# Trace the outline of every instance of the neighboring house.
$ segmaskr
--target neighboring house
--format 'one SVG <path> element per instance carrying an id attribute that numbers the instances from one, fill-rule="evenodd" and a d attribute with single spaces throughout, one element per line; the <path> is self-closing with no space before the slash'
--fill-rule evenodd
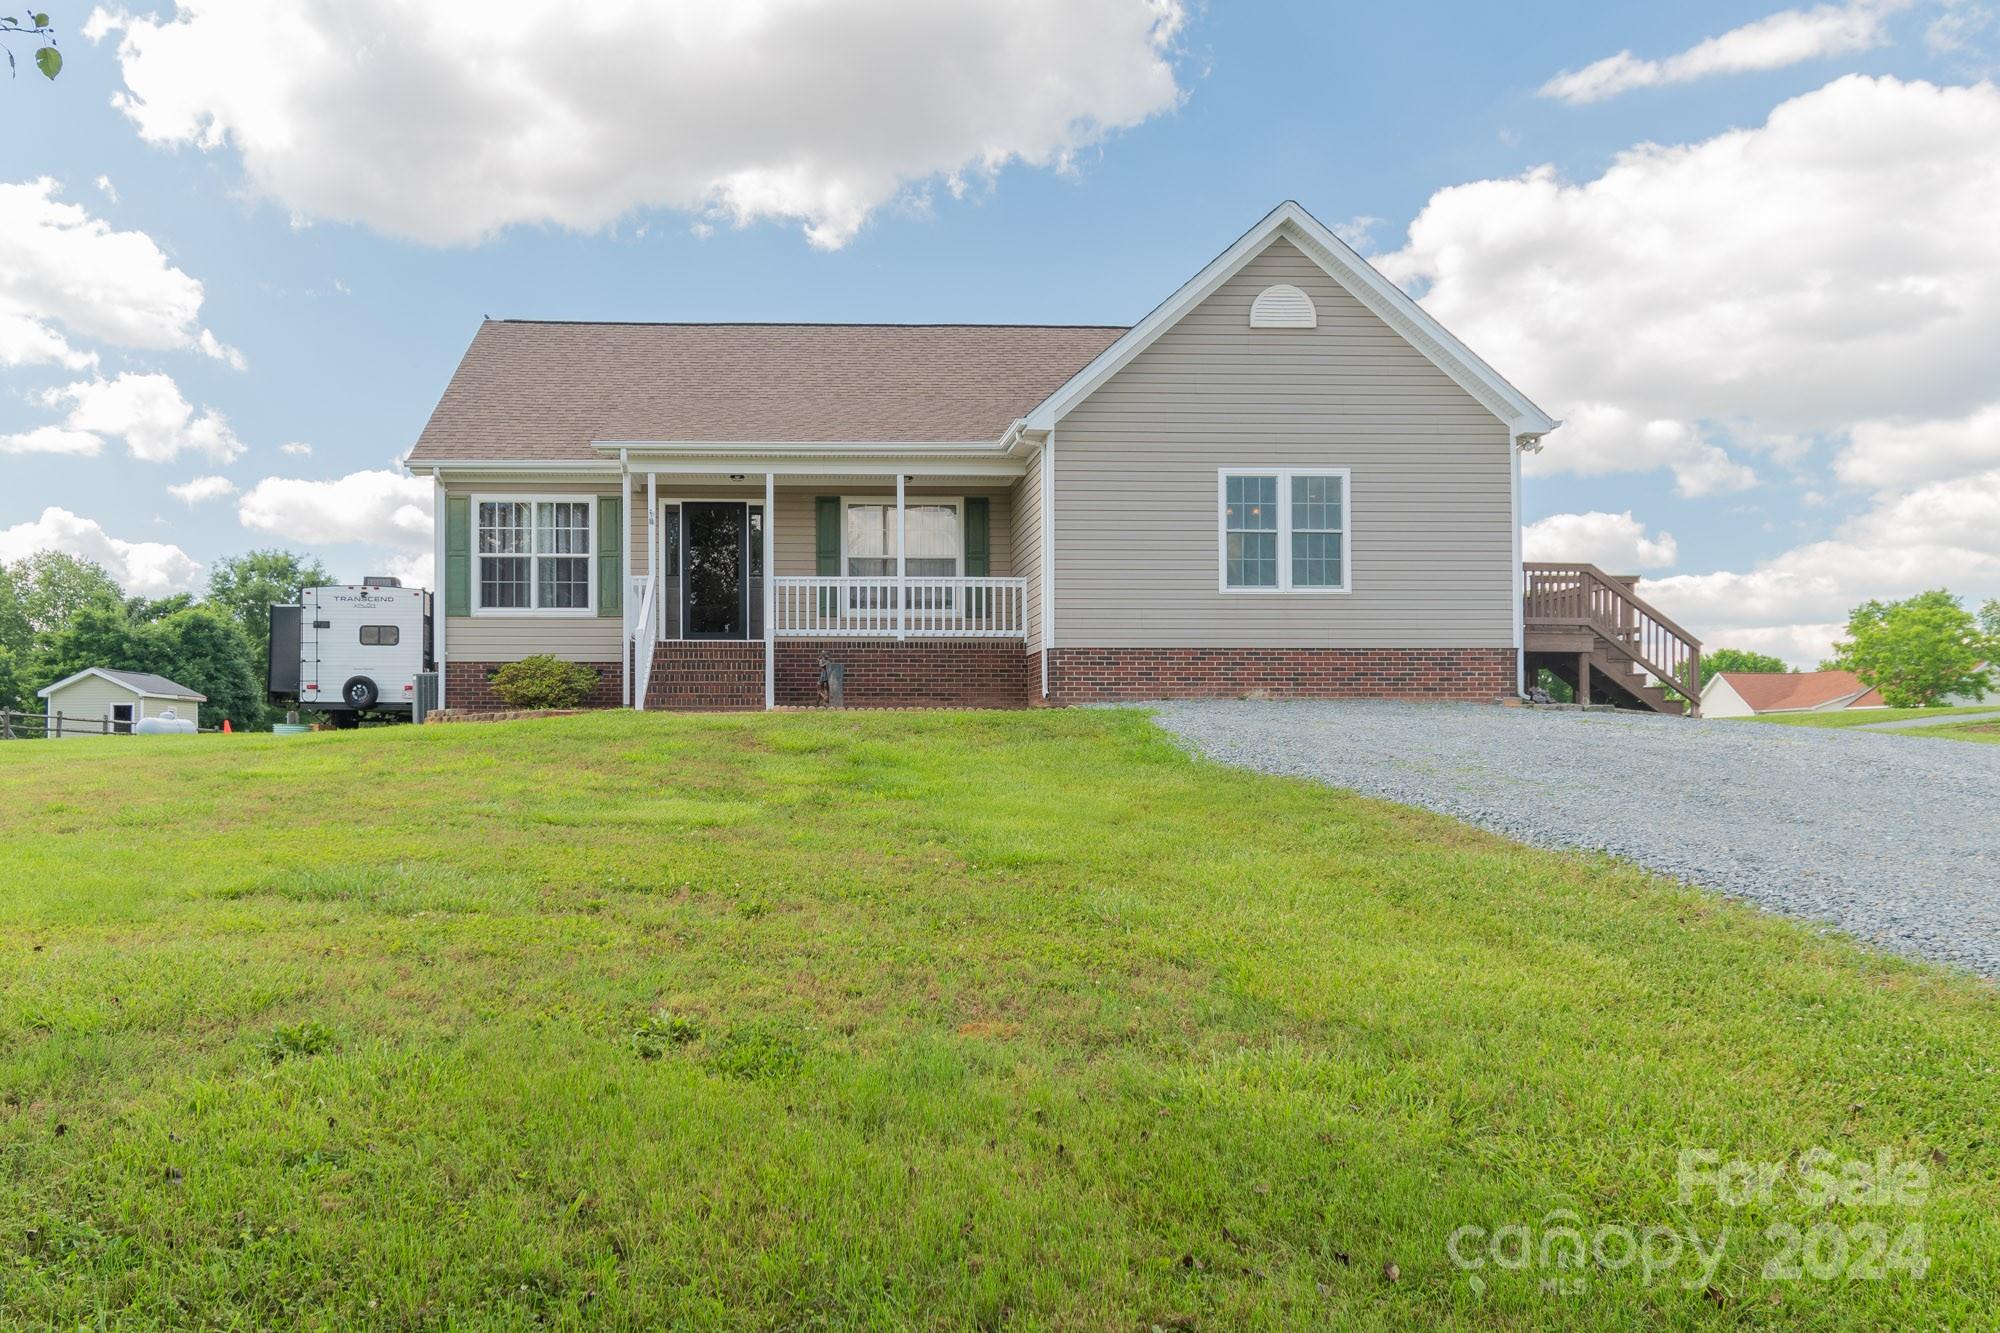
<path id="1" fill-rule="evenodd" d="M 823 658 L 844 666 L 847 703 L 1011 705 L 1199 695 L 1363 696 L 1490 701 L 1519 691 L 1522 597 L 1518 533 L 1519 453 L 1557 425 L 1299 205 L 1279 206 L 1134 327 L 483 322 L 407 462 L 435 479 L 442 685 L 447 706 L 494 707 L 489 676 L 506 661 L 544 652 L 597 667 L 596 704 L 689 709 L 814 702 Z"/>
<path id="2" fill-rule="evenodd" d="M 165 677 L 149 673 L 89 667 L 37 691 L 37 696 L 46 701 L 47 735 L 69 737 L 129 733 L 141 719 L 170 717 L 197 722 L 199 706 L 207 697 Z"/>
<path id="3" fill-rule="evenodd" d="M 1774 713 L 1823 712 L 1887 707 L 1882 697 L 1849 670 L 1824 670 L 1811 672 L 1765 673 L 1724 671 L 1716 673 L 1703 691 L 1702 710 L 1707 717 L 1735 717 Z"/>
<path id="4" fill-rule="evenodd" d="M 1939 698 L 1938 705 L 1948 707 L 1977 705 L 1990 703 L 2000 706 L 2000 697 L 1996 697 L 1996 688 L 1988 688 L 1983 698 L 1976 698 L 1968 691 L 1949 694 Z M 2000 687 L 2000 673 L 1992 662 L 1983 662 L 1974 670 L 1987 673 L 1989 679 L 1995 687 Z"/>

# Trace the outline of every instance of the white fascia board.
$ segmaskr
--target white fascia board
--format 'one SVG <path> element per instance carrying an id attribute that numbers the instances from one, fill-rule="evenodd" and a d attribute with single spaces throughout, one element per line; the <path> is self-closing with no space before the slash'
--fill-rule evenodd
<path id="1" fill-rule="evenodd" d="M 614 459 L 601 461 L 593 459 L 519 460 L 409 460 L 404 463 L 405 469 L 415 475 L 437 476 L 449 472 L 538 472 L 559 473 L 581 471 L 597 473 L 617 472 L 620 464 Z"/>
<path id="2" fill-rule="evenodd" d="M 1561 424 L 1530 401 L 1397 287 L 1295 201 L 1282 203 L 1148 315 L 1033 410 L 1026 419 L 1029 429 L 1047 430 L 1259 254 L 1273 238 L 1284 234 L 1332 278 L 1503 422 L 1517 441 L 1533 441 Z"/>
<path id="3" fill-rule="evenodd" d="M 901 475 L 1006 479 L 1017 478 L 1025 473 L 1025 460 L 1004 458 L 974 461 L 961 461 L 894 455 L 866 460 L 834 458 L 758 459 L 747 457 L 728 459 L 675 458 L 649 461 L 634 459 L 629 470 L 633 475 L 728 476 L 770 473 L 779 477 L 805 476 L 891 477 Z"/>

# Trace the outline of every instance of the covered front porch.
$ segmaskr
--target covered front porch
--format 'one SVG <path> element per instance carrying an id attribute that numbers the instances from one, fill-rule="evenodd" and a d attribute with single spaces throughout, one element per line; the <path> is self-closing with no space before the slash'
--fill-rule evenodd
<path id="1" fill-rule="evenodd" d="M 684 445 L 617 444 L 626 534 L 622 701 L 627 707 L 688 709 L 799 706 L 821 701 L 820 668 L 827 660 L 843 666 L 852 704 L 953 703 L 1020 706 L 1028 701 L 1026 654 L 1040 600 L 1022 560 L 1022 526 L 1040 501 L 1027 485 L 1027 459 L 986 445 L 947 454 L 811 457 L 792 447 L 698 454 Z"/>

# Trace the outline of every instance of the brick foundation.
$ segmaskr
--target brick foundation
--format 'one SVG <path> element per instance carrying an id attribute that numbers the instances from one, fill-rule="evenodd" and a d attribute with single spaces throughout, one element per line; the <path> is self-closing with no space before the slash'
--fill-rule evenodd
<path id="1" fill-rule="evenodd" d="M 807 641 L 779 640 L 775 661 L 776 702 L 785 706 L 812 706 L 818 702 L 819 658 L 822 654 L 845 667 L 844 693 L 846 706 L 862 708 L 897 707 L 1020 708 L 1030 703 L 1030 661 L 1019 640 L 993 639 L 887 641 L 859 640 Z"/>
<path id="2" fill-rule="evenodd" d="M 667 641 L 656 644 L 645 706 L 650 710 L 679 711 L 718 711 L 760 709 L 764 706 L 764 642 L 731 640 L 723 641 Z"/>
<path id="3" fill-rule="evenodd" d="M 1066 704 L 1164 698 L 1235 698 L 1249 696 L 1325 699 L 1339 698 L 1490 702 L 1516 694 L 1515 657 L 1513 649 L 1123 648 L 1058 648 L 1051 651 L 1049 669 L 1051 702 Z"/>
<path id="4" fill-rule="evenodd" d="M 492 711 L 512 710 L 513 706 L 500 698 L 492 689 L 491 677 L 505 662 L 473 662 L 447 661 L 445 685 L 446 703 L 451 710 Z M 614 708 L 620 706 L 622 693 L 621 666 L 617 661 L 584 663 L 598 672 L 598 678 L 580 705 L 584 708 Z"/>

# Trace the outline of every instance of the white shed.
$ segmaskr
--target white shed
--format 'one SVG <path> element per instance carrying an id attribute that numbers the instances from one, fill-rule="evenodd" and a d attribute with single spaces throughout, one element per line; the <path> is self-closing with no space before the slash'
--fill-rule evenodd
<path id="1" fill-rule="evenodd" d="M 207 697 L 170 679 L 150 673 L 90 667 L 37 691 L 46 704 L 48 735 L 66 737 L 130 733 L 140 719 L 169 717 L 197 722 L 199 706 Z"/>

